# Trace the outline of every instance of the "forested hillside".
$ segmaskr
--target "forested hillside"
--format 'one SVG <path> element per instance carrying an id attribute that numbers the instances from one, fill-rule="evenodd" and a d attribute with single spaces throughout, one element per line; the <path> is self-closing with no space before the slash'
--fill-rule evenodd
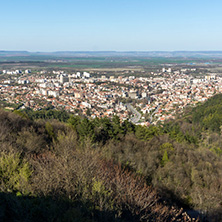
<path id="1" fill-rule="evenodd" d="M 51 110 L 35 111 L 29 110 L 9 112 L 0 111 L 0 187 L 1 191 L 0 210 L 0 221 L 7 221 L 161 221 L 190 221 L 189 216 L 179 209 L 181 208 L 198 211 L 201 220 L 218 221 L 222 220 L 222 193 L 221 189 L 222 181 L 222 141 L 221 136 L 222 108 L 222 95 L 216 95 L 204 104 L 186 112 L 175 120 L 159 126 L 152 126 L 148 128 L 134 125 L 127 121 L 121 123 L 118 117 L 114 116 L 111 121 L 107 118 L 90 120 L 63 112 Z"/>

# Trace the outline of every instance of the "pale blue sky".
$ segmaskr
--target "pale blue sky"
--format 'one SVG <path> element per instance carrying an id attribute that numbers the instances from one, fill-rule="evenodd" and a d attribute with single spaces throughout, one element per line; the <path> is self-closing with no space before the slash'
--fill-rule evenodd
<path id="1" fill-rule="evenodd" d="M 1 13 L 0 11 L 0 50 L 17 50 L 40 51 L 89 51 L 93 50 L 140 51 L 181 50 L 222 50 L 222 30 L 221 26 L 222 20 L 222 0 L 119 0 L 84 0 L 80 1 L 70 0 L 17 0 L 3 1 L 0 2 Z"/>

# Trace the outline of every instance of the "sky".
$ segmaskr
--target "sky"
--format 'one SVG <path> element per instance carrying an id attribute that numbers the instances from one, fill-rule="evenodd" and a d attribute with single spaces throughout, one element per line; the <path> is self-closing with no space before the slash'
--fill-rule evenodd
<path id="1" fill-rule="evenodd" d="M 83 0 L 79 1 L 73 0 L 18 0 L 0 1 L 0 2 L 0 50 L 15 50 L 38 51 L 50 52 L 59 51 L 177 51 L 181 50 L 192 51 L 215 50 L 222 50 L 222 30 L 221 26 L 222 20 L 222 0 Z"/>

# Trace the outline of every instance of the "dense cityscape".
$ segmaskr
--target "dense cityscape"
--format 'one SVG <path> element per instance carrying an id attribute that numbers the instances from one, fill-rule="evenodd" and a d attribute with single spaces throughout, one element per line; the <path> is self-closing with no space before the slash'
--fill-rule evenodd
<path id="1" fill-rule="evenodd" d="M 200 76 L 191 75 L 196 72 L 196 68 L 187 68 L 175 69 L 163 67 L 159 72 L 150 72 L 149 77 L 141 77 L 133 75 L 135 71 L 128 71 L 127 76 L 121 75 L 115 76 L 104 74 L 96 75 L 95 72 L 87 72 L 83 71 L 69 74 L 62 70 L 49 72 L 44 70 L 33 73 L 30 69 L 22 70 L 2 70 L 2 74 L 8 76 L 0 82 L 0 99 L 8 104 L 19 104 L 18 109 L 30 108 L 34 110 L 39 110 L 49 107 L 60 110 L 62 109 L 75 114 L 80 114 L 91 118 L 118 115 L 121 121 L 128 119 L 134 123 L 147 126 L 175 118 L 176 114 L 181 113 L 186 106 L 195 106 L 198 102 L 203 102 L 215 94 L 222 92 L 222 77 L 212 73 Z M 9 106 L 8 109 L 14 109 Z"/>

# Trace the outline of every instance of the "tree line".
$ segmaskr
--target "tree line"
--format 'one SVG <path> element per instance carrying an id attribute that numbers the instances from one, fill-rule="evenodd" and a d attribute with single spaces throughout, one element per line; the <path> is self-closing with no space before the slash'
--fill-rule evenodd
<path id="1" fill-rule="evenodd" d="M 144 127 L 135 125 L 126 120 L 122 123 L 116 115 L 112 119 L 106 118 L 96 118 L 92 120 L 67 113 L 63 111 L 47 110 L 37 111 L 27 110 L 10 112 L 0 111 L 0 184 L 1 194 L 0 215 L 1 219 L 6 221 L 21 220 L 25 217 L 27 221 L 37 220 L 37 215 L 47 221 L 180 221 L 187 221 L 191 220 L 180 208 L 195 210 L 200 219 L 204 220 L 217 221 L 221 220 L 222 205 L 221 178 L 222 167 L 221 160 L 222 151 L 221 128 L 220 124 L 222 99 L 222 95 L 217 95 L 205 103 L 186 111 L 175 120 L 166 122 L 156 126 Z"/>

